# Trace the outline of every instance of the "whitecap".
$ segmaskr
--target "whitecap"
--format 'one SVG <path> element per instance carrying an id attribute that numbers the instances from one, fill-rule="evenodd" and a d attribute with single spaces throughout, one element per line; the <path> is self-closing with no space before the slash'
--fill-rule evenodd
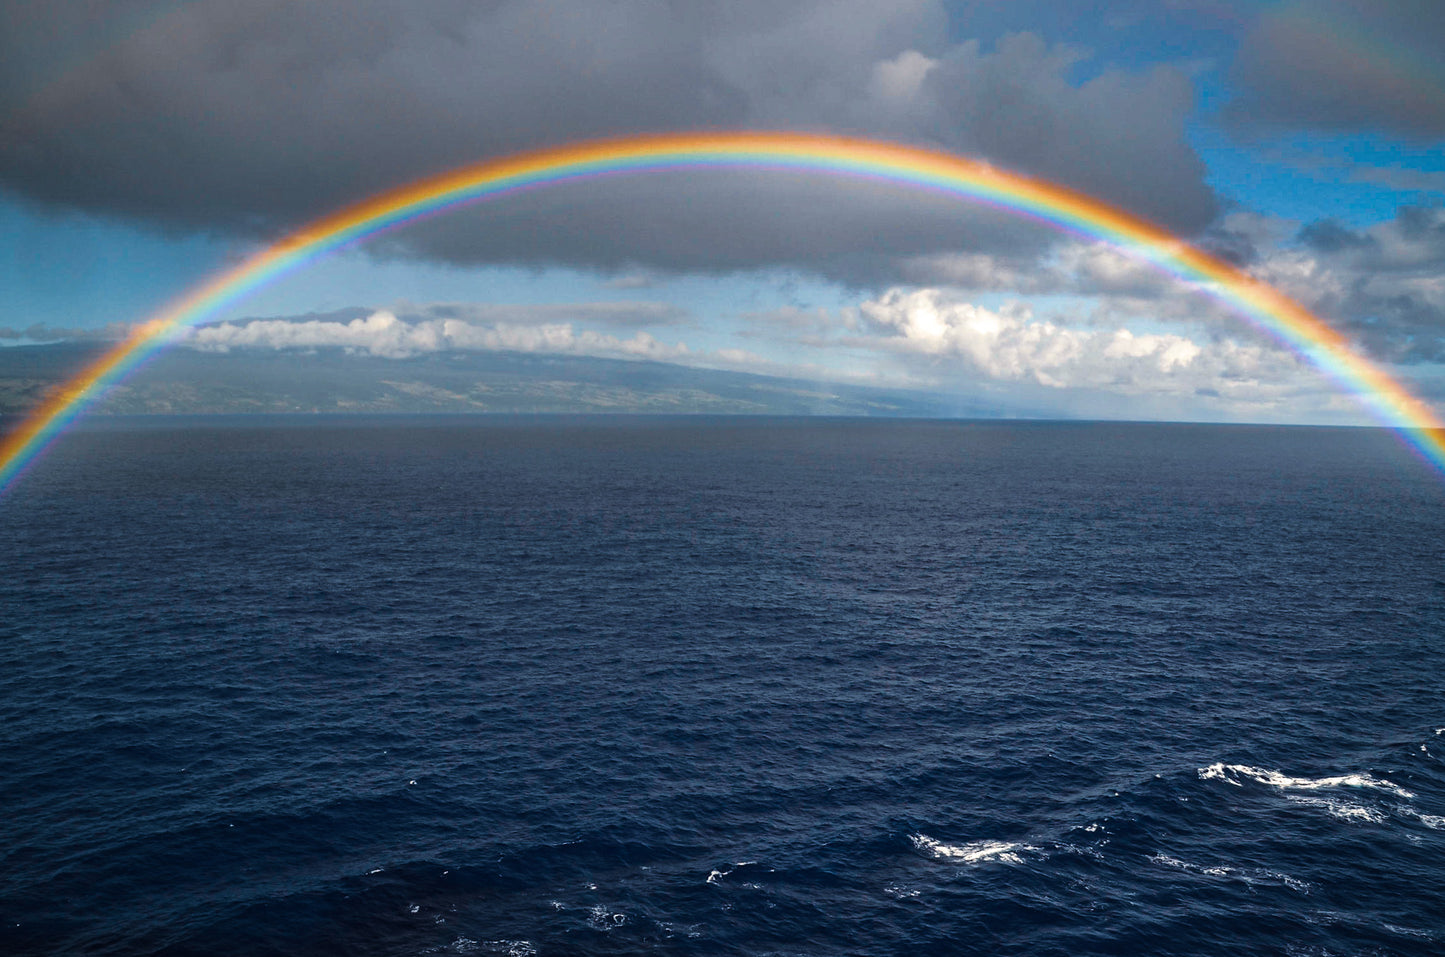
<path id="1" fill-rule="evenodd" d="M 1295 891 L 1306 894 L 1310 893 L 1312 885 L 1307 881 L 1277 872 L 1267 872 L 1268 874 Z"/>
<path id="2" fill-rule="evenodd" d="M 715 885 L 719 883 L 722 878 L 730 874 L 738 868 L 748 866 L 755 865 L 757 861 L 742 861 L 726 867 L 712 870 L 706 880 L 706 883 Z"/>
<path id="3" fill-rule="evenodd" d="M 497 940 L 482 942 L 462 936 L 453 941 L 449 948 L 452 952 L 460 954 L 497 954 L 506 957 L 535 957 L 537 951 L 535 945 L 525 940 Z"/>
<path id="4" fill-rule="evenodd" d="M 1009 842 L 980 841 L 959 845 L 950 845 L 925 835 L 919 834 L 911 836 L 910 840 L 917 849 L 929 854 L 935 859 L 972 864 L 994 862 L 1014 864 L 1023 863 L 1019 852 L 1036 850 L 1031 845 Z"/>
<path id="5" fill-rule="evenodd" d="M 1187 870 L 1191 869 L 1191 865 L 1186 862 L 1174 857 L 1160 853 L 1155 853 L 1148 858 L 1152 862 Z"/>
<path id="6" fill-rule="evenodd" d="M 595 929 L 603 931 L 610 931 L 627 923 L 626 914 L 610 912 L 603 906 L 597 905 L 592 908 L 589 913 L 588 924 Z"/>
<path id="7" fill-rule="evenodd" d="M 1299 789 L 1308 790 L 1348 787 L 1381 790 L 1407 799 L 1414 797 L 1413 793 L 1389 781 L 1367 774 L 1357 773 L 1316 778 L 1294 777 L 1272 770 L 1242 765 L 1229 765 L 1217 763 L 1205 768 L 1196 769 L 1198 776 L 1203 780 L 1216 779 L 1237 786 L 1243 787 L 1242 778 L 1283 790 Z"/>
<path id="8" fill-rule="evenodd" d="M 1311 885 L 1307 882 L 1283 873 L 1262 868 L 1243 868 L 1220 864 L 1205 865 L 1189 862 L 1161 853 L 1155 853 L 1148 858 L 1151 862 L 1210 877 L 1226 878 L 1239 881 L 1247 885 L 1264 884 L 1284 885 L 1300 893 L 1310 894 Z"/>
<path id="9" fill-rule="evenodd" d="M 1396 810 L 1403 816 L 1409 817 L 1419 821 L 1427 827 L 1434 829 L 1445 829 L 1445 816 L 1422 813 L 1409 808 L 1402 807 Z"/>
<path id="10" fill-rule="evenodd" d="M 1428 940 L 1434 939 L 1430 932 L 1425 930 L 1405 927 L 1389 923 L 1382 923 L 1382 927 L 1388 931 L 1397 935 L 1418 938 Z"/>
<path id="11" fill-rule="evenodd" d="M 674 939 L 681 934 L 688 938 L 701 938 L 700 924 L 693 924 L 682 926 L 670 921 L 658 921 L 657 925 L 664 933 L 667 938 Z"/>
<path id="12" fill-rule="evenodd" d="M 1333 816 L 1351 822 L 1381 824 L 1385 823 L 1386 817 L 1382 812 L 1362 805 L 1334 798 L 1324 798 L 1295 795 L 1287 795 L 1288 800 L 1300 804 L 1323 809 Z"/>
<path id="13" fill-rule="evenodd" d="M 1186 861 L 1161 853 L 1157 853 L 1150 856 L 1149 861 L 1185 871 L 1216 877 L 1236 876 L 1241 873 L 1238 869 L 1223 865 L 1202 865 Z"/>

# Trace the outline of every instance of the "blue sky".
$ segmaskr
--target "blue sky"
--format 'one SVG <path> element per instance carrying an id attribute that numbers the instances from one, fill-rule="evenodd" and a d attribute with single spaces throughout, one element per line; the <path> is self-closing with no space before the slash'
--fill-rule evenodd
<path id="1" fill-rule="evenodd" d="M 0 25 L 0 110 L 12 135 L 0 138 L 0 265 L 7 277 L 0 344 L 116 334 L 219 268 L 327 209 L 454 164 L 601 135 L 703 128 L 823 129 L 948 149 L 1085 190 L 1229 256 L 1351 335 L 1360 350 L 1434 397 L 1445 352 L 1445 79 L 1432 54 L 1445 39 L 1445 15 L 1427 3 L 1158 3 L 942 2 L 689 5 L 513 2 L 483 9 L 436 0 L 348 5 L 280 3 L 253 10 L 215 2 L 115 5 L 77 2 L 4 12 Z M 275 325 L 242 331 L 250 319 L 305 323 L 308 347 L 367 348 L 344 324 L 377 312 L 418 330 L 445 317 L 471 325 L 455 336 L 410 337 L 428 348 L 545 348 L 992 396 L 1070 414 L 1270 421 L 1364 421 L 1355 405 L 1272 340 L 1165 277 L 1144 275 L 1105 249 L 989 213 L 849 185 L 703 175 L 603 186 L 461 212 L 283 279 L 221 315 L 198 348 L 297 348 Z"/>

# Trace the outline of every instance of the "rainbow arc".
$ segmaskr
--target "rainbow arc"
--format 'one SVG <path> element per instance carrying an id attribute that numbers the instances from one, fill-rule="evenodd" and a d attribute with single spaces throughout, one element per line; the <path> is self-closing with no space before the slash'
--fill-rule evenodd
<path id="1" fill-rule="evenodd" d="M 862 178 L 999 207 L 1111 244 L 1205 290 L 1311 362 L 1360 399 L 1384 423 L 1398 430 L 1438 468 L 1445 469 L 1445 428 L 1438 414 L 1380 367 L 1354 351 L 1344 336 L 1276 289 L 1146 221 L 1092 197 L 1048 181 L 1002 170 L 983 162 L 928 149 L 848 137 L 772 132 L 714 132 L 634 137 L 569 145 L 476 164 L 389 190 L 314 221 L 191 289 L 55 392 L 0 442 L 0 494 L 106 389 L 189 327 L 203 322 L 257 288 L 334 251 L 443 210 L 541 187 L 609 175 L 706 168 L 776 169 Z"/>

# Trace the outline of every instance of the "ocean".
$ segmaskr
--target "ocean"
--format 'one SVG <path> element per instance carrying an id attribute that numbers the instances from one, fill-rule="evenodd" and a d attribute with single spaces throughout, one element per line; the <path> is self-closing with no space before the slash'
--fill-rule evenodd
<path id="1" fill-rule="evenodd" d="M 1201 425 L 716 418 L 432 417 L 94 420 L 64 437 L 0 502 L 0 953 L 36 954 L 299 955 L 979 955 L 1434 954 L 1445 952 L 1445 482 L 1388 430 Z"/>

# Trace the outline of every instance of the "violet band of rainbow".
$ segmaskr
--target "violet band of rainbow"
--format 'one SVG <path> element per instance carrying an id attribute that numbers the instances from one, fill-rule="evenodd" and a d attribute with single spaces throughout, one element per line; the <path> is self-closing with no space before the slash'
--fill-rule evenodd
<path id="1" fill-rule="evenodd" d="M 245 297 L 248 293 L 324 255 L 432 214 L 520 191 L 603 176 L 705 168 L 785 170 L 866 179 L 993 205 L 1109 244 L 1199 288 L 1269 333 L 1358 398 L 1381 422 L 1395 428 L 1438 469 L 1445 470 L 1445 428 L 1439 415 L 1380 367 L 1354 351 L 1345 337 L 1277 290 L 1142 219 L 1065 186 L 995 168 L 983 162 L 928 149 L 847 137 L 776 132 L 712 132 L 634 137 L 573 144 L 475 164 L 389 190 L 311 222 L 235 266 L 205 280 L 142 325 L 49 397 L 0 442 L 0 494 L 7 490 L 36 457 L 107 388 L 186 330 Z"/>

